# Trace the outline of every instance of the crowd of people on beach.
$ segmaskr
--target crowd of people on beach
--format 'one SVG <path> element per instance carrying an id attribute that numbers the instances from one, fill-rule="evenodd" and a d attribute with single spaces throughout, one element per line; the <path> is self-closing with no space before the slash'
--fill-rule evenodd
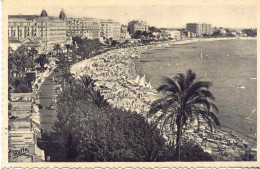
<path id="1" fill-rule="evenodd" d="M 145 51 L 145 50 L 162 48 L 180 44 L 196 42 L 199 40 L 191 40 L 187 41 L 173 41 L 142 46 L 118 49 L 112 50 L 87 60 L 83 61 L 81 65 L 77 63 L 77 66 L 72 67 L 71 72 L 79 76 L 86 74 L 92 76 L 93 79 L 97 80 L 96 84 L 96 88 L 99 89 L 104 96 L 112 106 L 134 111 L 145 116 L 147 111 L 149 111 L 151 103 L 160 97 L 160 93 L 155 90 L 147 80 L 144 75 L 138 75 L 134 73 L 135 67 L 134 59 L 140 59 L 141 53 Z M 246 141 L 234 134 L 219 130 L 210 131 L 206 124 L 207 123 L 200 124 L 200 132 L 197 128 L 198 124 L 194 123 L 193 125 L 186 127 L 184 135 L 185 138 L 194 140 L 207 152 L 211 154 L 224 157 L 220 160 L 235 160 L 242 154 L 244 154 L 249 148 L 251 152 L 256 154 L 256 147 L 250 147 L 250 144 Z M 164 137 L 168 140 L 173 140 L 174 134 L 172 131 L 166 131 Z M 149 121 L 153 121 L 155 119 L 148 119 Z"/>

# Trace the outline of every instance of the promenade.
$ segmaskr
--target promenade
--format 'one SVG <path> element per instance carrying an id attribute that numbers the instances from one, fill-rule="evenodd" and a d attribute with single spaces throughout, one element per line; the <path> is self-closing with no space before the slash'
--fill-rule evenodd
<path id="1" fill-rule="evenodd" d="M 55 82 L 51 82 L 53 81 L 51 80 L 55 73 L 53 71 L 49 76 L 45 78 L 45 80 L 42 84 L 40 88 L 40 90 L 38 94 L 39 96 L 39 102 L 43 107 L 43 109 L 40 109 L 42 129 L 44 133 L 53 132 L 53 128 L 52 128 L 57 115 L 55 110 L 53 110 L 49 109 L 49 106 L 54 98 L 55 98 L 56 93 L 55 92 Z"/>

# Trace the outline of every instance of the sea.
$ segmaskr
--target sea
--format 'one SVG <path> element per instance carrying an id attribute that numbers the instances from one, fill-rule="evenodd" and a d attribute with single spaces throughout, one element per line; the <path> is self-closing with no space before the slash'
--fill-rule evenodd
<path id="1" fill-rule="evenodd" d="M 173 77 L 178 73 L 185 73 L 189 69 L 193 70 L 196 73 L 199 80 L 209 81 L 213 83 L 213 85 L 210 89 L 216 98 L 215 102 L 219 109 L 218 117 L 221 124 L 221 129 L 235 133 L 246 140 L 252 145 L 256 145 L 257 121 L 257 43 L 256 39 L 245 40 L 243 39 L 235 39 L 231 40 L 224 40 L 192 43 L 188 44 L 177 45 L 169 47 L 156 49 L 145 51 L 141 54 L 141 59 L 135 61 L 137 74 L 146 75 L 147 81 L 151 81 L 152 86 L 156 88 L 162 84 L 163 77 Z"/>

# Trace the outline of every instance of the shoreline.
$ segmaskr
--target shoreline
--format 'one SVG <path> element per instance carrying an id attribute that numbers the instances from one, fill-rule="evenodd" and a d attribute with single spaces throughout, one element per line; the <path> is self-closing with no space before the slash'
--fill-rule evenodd
<path id="1" fill-rule="evenodd" d="M 253 136 L 251 137 L 249 137 L 245 135 L 241 132 L 237 131 L 233 131 L 233 129 L 227 126 L 222 126 L 220 129 L 221 131 L 229 133 L 235 133 L 235 134 L 249 142 L 252 147 L 257 146 L 257 141 Z M 233 38 L 226 38 L 222 37 L 224 38 L 216 38 L 202 39 L 203 42 L 222 41 L 220 40 L 257 40 L 257 38 L 255 37 L 251 37 Z M 139 76 L 144 74 L 142 71 L 142 64 L 144 64 L 138 61 L 139 60 L 134 60 L 136 66 L 135 68 L 135 72 L 136 76 L 139 75 Z M 175 41 L 177 42 L 181 42 L 177 44 L 176 43 L 171 47 L 177 46 L 194 43 L 201 42 L 201 40 L 199 39 L 192 39 L 194 40 L 182 41 Z M 157 49 L 158 48 L 153 48 L 155 49 L 148 49 L 141 52 L 141 55 L 144 54 L 149 51 L 150 52 Z M 165 47 L 161 48 L 158 49 L 165 49 Z"/>
<path id="2" fill-rule="evenodd" d="M 113 50 L 94 57 L 90 59 L 79 62 L 75 64 L 71 67 L 71 72 L 78 76 L 79 75 L 86 74 L 93 75 L 94 79 L 98 80 L 97 86 L 103 85 L 111 89 L 111 94 L 113 99 L 108 102 L 115 107 L 122 107 L 127 110 L 132 110 L 138 113 L 143 114 L 149 110 L 149 106 L 160 94 L 154 89 L 148 89 L 147 87 L 143 87 L 135 83 L 134 82 L 136 76 L 140 74 L 136 68 L 135 59 L 139 59 L 142 52 L 149 50 L 153 50 L 166 47 L 197 42 L 201 41 L 200 39 L 190 40 L 164 42 L 150 45 L 133 47 Z M 240 144 L 240 146 L 245 144 L 250 145 L 253 147 L 255 146 L 248 143 L 243 139 L 235 134 L 233 135 L 227 132 L 218 129 L 217 135 L 221 137 L 224 136 L 228 138 L 226 139 L 234 143 L 233 144 Z M 212 39 L 204 39 L 204 41 L 229 40 L 238 39 L 237 38 L 216 38 Z M 191 134 L 193 138 L 195 137 L 196 142 L 201 143 L 208 137 L 202 139 L 196 135 L 196 136 Z M 213 151 L 210 146 L 208 147 L 206 146 L 202 148 L 209 153 Z M 235 145 L 227 147 L 233 150 Z M 106 78 L 110 75 L 113 77 L 111 83 L 111 78 Z M 105 98 L 109 98 L 108 94 L 104 94 Z M 109 63 L 105 63 L 104 60 L 108 60 Z M 97 64 L 97 67 L 93 67 L 94 64 Z M 209 143 L 215 145 L 215 147 L 217 143 Z M 112 69 L 112 75 L 109 73 Z M 118 71 L 114 73 L 113 70 Z M 150 97 L 151 95 L 156 97 Z M 205 128 L 206 134 L 207 132 Z"/>

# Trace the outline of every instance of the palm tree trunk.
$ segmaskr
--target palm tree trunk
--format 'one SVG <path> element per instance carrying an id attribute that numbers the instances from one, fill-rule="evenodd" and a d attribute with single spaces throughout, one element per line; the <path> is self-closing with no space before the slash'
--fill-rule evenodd
<path id="1" fill-rule="evenodd" d="M 180 161 L 180 145 L 181 141 L 182 129 L 182 123 L 181 120 L 183 119 L 180 119 L 180 121 L 177 121 L 177 130 L 176 145 L 176 150 L 175 157 L 179 159 L 177 160 Z"/>

